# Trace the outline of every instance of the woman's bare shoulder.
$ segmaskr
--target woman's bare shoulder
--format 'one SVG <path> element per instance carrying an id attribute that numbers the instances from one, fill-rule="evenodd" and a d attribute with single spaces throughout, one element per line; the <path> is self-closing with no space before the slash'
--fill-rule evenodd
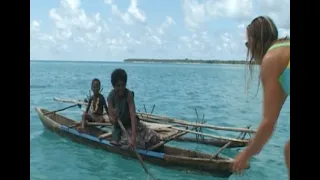
<path id="1" fill-rule="evenodd" d="M 263 59 L 261 66 L 261 71 L 265 71 L 265 73 L 275 73 L 276 76 L 280 75 L 287 66 L 289 62 L 290 56 L 290 48 L 286 47 L 282 47 L 278 48 L 268 52 Z"/>

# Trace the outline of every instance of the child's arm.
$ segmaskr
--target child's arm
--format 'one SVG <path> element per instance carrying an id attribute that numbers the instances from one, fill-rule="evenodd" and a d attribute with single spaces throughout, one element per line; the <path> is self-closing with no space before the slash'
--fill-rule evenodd
<path id="1" fill-rule="evenodd" d="M 108 116 L 109 113 L 108 110 L 108 107 L 105 99 L 102 95 L 103 105 Z"/>
<path id="2" fill-rule="evenodd" d="M 108 114 L 109 120 L 114 126 L 116 124 L 117 120 L 116 121 L 116 116 L 115 112 L 111 112 L 114 111 L 114 108 L 112 104 L 111 100 L 108 99 Z"/>
<path id="3" fill-rule="evenodd" d="M 92 102 L 92 97 L 90 97 L 87 107 L 85 113 L 88 113 Z"/>

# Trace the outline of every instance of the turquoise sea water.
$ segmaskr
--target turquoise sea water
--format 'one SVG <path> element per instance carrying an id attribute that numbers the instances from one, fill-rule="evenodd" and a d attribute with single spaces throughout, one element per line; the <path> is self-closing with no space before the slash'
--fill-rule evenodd
<path id="1" fill-rule="evenodd" d="M 147 111 L 151 111 L 153 104 L 155 104 L 154 114 L 158 114 L 196 122 L 195 107 L 200 115 L 205 114 L 205 119 L 208 123 L 216 125 L 242 127 L 250 125 L 255 129 L 261 120 L 261 112 L 262 108 L 261 89 L 255 98 L 256 88 L 256 80 L 247 97 L 245 90 L 245 69 L 243 65 L 212 65 L 190 64 L 151 64 L 67 62 L 37 62 L 31 61 L 30 66 L 30 144 L 31 148 L 30 161 L 30 176 L 32 180 L 93 180 L 112 179 L 116 180 L 125 179 L 148 179 L 138 161 L 129 159 L 107 152 L 72 142 L 44 129 L 33 107 L 39 106 L 51 110 L 62 108 L 71 105 L 53 101 L 54 97 L 64 98 L 83 99 L 90 88 L 92 78 L 99 78 L 104 89 L 102 94 L 106 97 L 111 88 L 110 77 L 112 70 L 119 67 L 124 68 L 128 74 L 128 88 L 134 90 L 137 110 L 143 111 L 146 104 Z M 251 159 L 251 168 L 241 176 L 233 175 L 228 179 L 258 180 L 280 180 L 288 179 L 284 161 L 284 145 L 290 136 L 290 99 L 287 99 L 280 116 L 274 135 L 259 155 Z M 168 180 L 183 180 L 200 179 L 204 180 L 223 179 L 205 175 L 174 170 L 150 164 L 146 164 L 153 175 L 158 178 Z M 219 148 L 197 144 L 170 142 L 170 145 L 207 152 L 213 153 Z M 81 112 L 79 108 L 72 108 L 61 113 L 77 120 L 81 120 Z M 238 133 L 230 132 L 216 131 L 211 133 L 236 137 Z M 223 154 L 234 157 L 237 153 L 237 149 L 223 151 Z"/>

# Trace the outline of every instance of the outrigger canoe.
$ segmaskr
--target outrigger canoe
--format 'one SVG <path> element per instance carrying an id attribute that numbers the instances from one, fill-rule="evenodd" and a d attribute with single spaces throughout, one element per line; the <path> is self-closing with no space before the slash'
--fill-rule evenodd
<path id="1" fill-rule="evenodd" d="M 163 116 L 146 113 L 136 112 L 140 120 L 146 123 L 148 122 L 154 124 L 156 123 L 160 125 L 162 124 L 171 125 L 171 131 L 174 131 L 173 126 L 179 125 L 184 126 L 189 126 L 193 127 L 198 126 L 205 128 L 208 128 L 218 130 L 224 130 L 242 132 L 243 134 L 238 138 L 233 138 L 214 136 L 209 134 L 201 133 L 198 134 L 203 134 L 202 138 L 188 137 L 178 137 L 173 140 L 177 141 L 190 142 L 209 145 L 219 147 L 232 148 L 240 148 L 246 146 L 249 142 L 251 138 L 245 138 L 248 134 L 250 137 L 250 133 L 255 133 L 255 130 L 250 129 L 246 128 L 239 128 L 225 127 L 217 126 L 206 124 L 198 124 L 189 122 L 184 120 L 180 120 Z M 78 100 L 68 99 L 54 98 L 55 101 L 66 103 L 72 103 L 76 104 L 87 105 L 87 102 L 82 101 Z M 229 143 L 229 146 L 225 147 L 225 143 Z M 207 135 L 207 139 L 203 137 Z M 194 132 L 188 132 L 192 134 Z M 149 128 L 153 129 L 152 127 Z"/>
<path id="2" fill-rule="evenodd" d="M 160 150 L 149 151 L 145 150 L 137 149 L 137 151 L 146 162 L 162 166 L 186 170 L 211 174 L 212 176 L 225 177 L 229 177 L 232 173 L 231 166 L 234 160 L 233 158 L 223 157 L 219 155 L 214 157 L 212 155 L 195 151 L 164 145 Z M 110 143 L 110 137 L 103 139 L 99 138 L 99 136 L 107 132 L 97 127 L 90 126 L 86 126 L 85 133 L 81 133 L 73 126 L 78 122 L 56 113 L 48 114 L 48 110 L 36 107 L 36 111 L 44 127 L 61 136 L 66 137 L 76 142 L 105 150 L 122 156 L 134 158 L 136 159 L 136 157 L 132 150 L 121 146 L 115 146 Z M 248 163 L 247 170 L 250 166 Z"/>

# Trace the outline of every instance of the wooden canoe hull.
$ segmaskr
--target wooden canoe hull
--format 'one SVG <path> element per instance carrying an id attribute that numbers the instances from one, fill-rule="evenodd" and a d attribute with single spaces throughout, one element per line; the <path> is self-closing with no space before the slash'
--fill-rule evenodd
<path id="1" fill-rule="evenodd" d="M 216 159 L 210 159 L 211 155 L 189 150 L 167 146 L 165 146 L 163 152 L 149 151 L 137 149 L 137 151 L 145 161 L 158 165 L 162 166 L 176 168 L 191 171 L 199 172 L 208 173 L 214 176 L 223 177 L 229 177 L 232 173 L 230 168 L 233 161 L 233 158 L 227 158 L 219 157 Z M 100 148 L 105 150 L 122 156 L 129 157 L 136 159 L 135 155 L 132 151 L 125 148 L 114 146 L 107 140 L 104 139 L 102 140 L 97 137 L 105 132 L 98 128 L 94 127 L 86 127 L 87 133 L 80 133 L 74 128 L 69 128 L 75 121 L 62 116 L 58 114 L 44 115 L 44 113 L 48 112 L 47 110 L 36 108 L 36 111 L 44 127 L 62 136 L 70 139 L 73 141 L 93 147 Z M 63 118 L 64 123 L 61 122 Z"/>

